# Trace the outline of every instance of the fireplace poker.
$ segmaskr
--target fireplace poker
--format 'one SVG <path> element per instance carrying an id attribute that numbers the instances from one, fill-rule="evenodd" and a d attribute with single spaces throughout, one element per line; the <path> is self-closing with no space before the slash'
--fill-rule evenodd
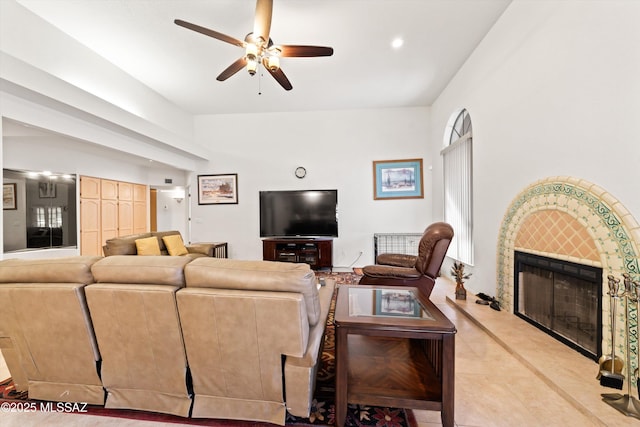
<path id="1" fill-rule="evenodd" d="M 611 355 L 604 358 L 604 361 L 601 357 L 599 375 L 600 385 L 603 386 L 622 390 L 624 382 L 624 376 L 620 373 L 623 369 L 624 363 L 621 358 L 615 356 L 615 350 L 616 318 L 616 311 L 619 287 L 620 280 L 608 274 L 608 279 L 610 302 L 611 324 Z M 607 361 L 609 366 L 605 366 Z"/>
<path id="2" fill-rule="evenodd" d="M 633 282 L 625 274 L 625 320 L 627 359 L 627 367 L 629 379 L 627 383 L 627 394 L 617 399 L 612 399 L 603 397 L 603 401 L 627 416 L 631 416 L 640 419 L 640 401 L 631 395 L 631 362 L 630 339 L 629 316 L 629 309 L 631 302 L 636 303 L 636 308 L 638 308 L 638 282 Z M 632 282 L 635 288 L 635 293 L 631 286 Z"/>

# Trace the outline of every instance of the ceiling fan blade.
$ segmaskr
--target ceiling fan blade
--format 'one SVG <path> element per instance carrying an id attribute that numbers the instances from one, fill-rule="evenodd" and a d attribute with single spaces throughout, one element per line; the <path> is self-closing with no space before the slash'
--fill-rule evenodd
<path id="1" fill-rule="evenodd" d="M 288 91 L 292 89 L 292 85 L 280 67 L 276 71 L 272 71 L 268 66 L 267 60 L 263 58 L 263 64 L 265 68 L 283 88 Z"/>
<path id="2" fill-rule="evenodd" d="M 265 42 L 269 42 L 269 37 L 272 18 L 273 0 L 257 0 L 254 24 L 253 35 L 256 39 L 261 37 Z"/>
<path id="3" fill-rule="evenodd" d="M 194 24 L 178 19 L 173 22 L 178 25 L 192 30 L 225 42 L 244 48 L 244 42 L 232 37 L 218 32 L 198 25 Z"/>
<path id="4" fill-rule="evenodd" d="M 219 81 L 223 81 L 227 79 L 239 71 L 247 65 L 247 61 L 245 57 L 241 57 L 224 70 L 224 71 L 215 79 Z"/>
<path id="5" fill-rule="evenodd" d="M 283 45 L 278 47 L 280 49 L 282 57 L 310 57 L 329 56 L 333 55 L 333 48 L 329 47 L 321 46 L 314 46 L 292 45 Z"/>

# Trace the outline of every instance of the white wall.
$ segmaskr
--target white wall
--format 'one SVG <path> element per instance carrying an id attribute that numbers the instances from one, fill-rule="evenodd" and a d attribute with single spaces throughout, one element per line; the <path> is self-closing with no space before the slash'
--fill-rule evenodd
<path id="1" fill-rule="evenodd" d="M 549 1 L 515 0 L 431 108 L 430 155 L 436 157 L 442 147 L 443 132 L 450 114 L 460 107 L 468 108 L 473 122 L 475 262 L 472 278 L 465 284 L 469 289 L 494 294 L 496 282 L 496 248 L 500 224 L 508 206 L 516 195 L 530 183 L 547 176 L 573 176 L 595 183 L 619 199 L 636 219 L 640 219 L 640 204 L 637 167 L 640 163 L 640 147 L 636 125 L 640 116 L 640 28 L 637 24 L 640 14 L 640 2 L 633 0 L 587 1 L 583 0 Z M 442 216 L 441 177 L 441 160 L 434 169 L 434 217 Z"/>
<path id="2" fill-rule="evenodd" d="M 432 160 L 427 157 L 428 108 L 395 109 L 243 115 L 201 116 L 195 119 L 196 142 L 216 152 L 215 158 L 198 168 L 197 174 L 215 174 L 238 173 L 239 203 L 235 205 L 197 205 L 197 177 L 192 177 L 192 241 L 228 241 L 231 258 L 262 259 L 262 248 L 259 232 L 258 191 L 263 190 L 308 189 L 338 189 L 339 237 L 334 240 L 333 263 L 335 267 L 362 266 L 373 262 L 373 234 L 377 232 L 421 232 L 431 221 L 431 209 L 433 204 L 429 166 Z M 373 200 L 373 161 L 401 159 L 424 158 L 425 198 L 408 200 Z M 293 175 L 297 166 L 304 166 L 307 170 L 307 178 L 299 179 Z"/>
<path id="3" fill-rule="evenodd" d="M 165 186 L 161 187 L 153 187 L 158 190 L 157 195 L 156 211 L 157 231 L 163 231 L 176 230 L 180 231 L 184 240 L 187 241 L 189 237 L 187 225 L 188 223 L 188 197 L 186 196 L 184 187 L 176 186 Z M 175 199 L 179 196 L 184 197 L 180 202 Z"/>

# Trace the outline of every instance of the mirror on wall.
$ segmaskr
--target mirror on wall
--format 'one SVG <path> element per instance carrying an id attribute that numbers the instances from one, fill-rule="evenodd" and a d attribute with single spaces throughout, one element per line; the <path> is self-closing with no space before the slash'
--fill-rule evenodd
<path id="1" fill-rule="evenodd" d="M 71 174 L 3 169 L 3 234 L 4 252 L 11 252 L 46 248 L 73 247 L 77 246 L 76 182 L 76 176 Z"/>

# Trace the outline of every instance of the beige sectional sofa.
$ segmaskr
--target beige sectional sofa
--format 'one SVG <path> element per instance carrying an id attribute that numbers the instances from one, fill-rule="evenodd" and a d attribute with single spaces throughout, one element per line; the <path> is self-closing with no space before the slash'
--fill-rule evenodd
<path id="1" fill-rule="evenodd" d="M 318 289 L 313 271 L 307 265 L 264 261 L 244 261 L 205 257 L 196 258 L 157 256 L 132 257 L 128 256 L 78 257 L 41 260 L 0 260 L 0 302 L 7 310 L 0 334 L 0 346 L 14 380 L 20 381 L 32 399 L 103 404 L 107 407 L 146 410 L 183 416 L 264 421 L 284 425 L 286 412 L 302 417 L 309 416 L 324 333 L 333 287 L 329 285 Z"/>

